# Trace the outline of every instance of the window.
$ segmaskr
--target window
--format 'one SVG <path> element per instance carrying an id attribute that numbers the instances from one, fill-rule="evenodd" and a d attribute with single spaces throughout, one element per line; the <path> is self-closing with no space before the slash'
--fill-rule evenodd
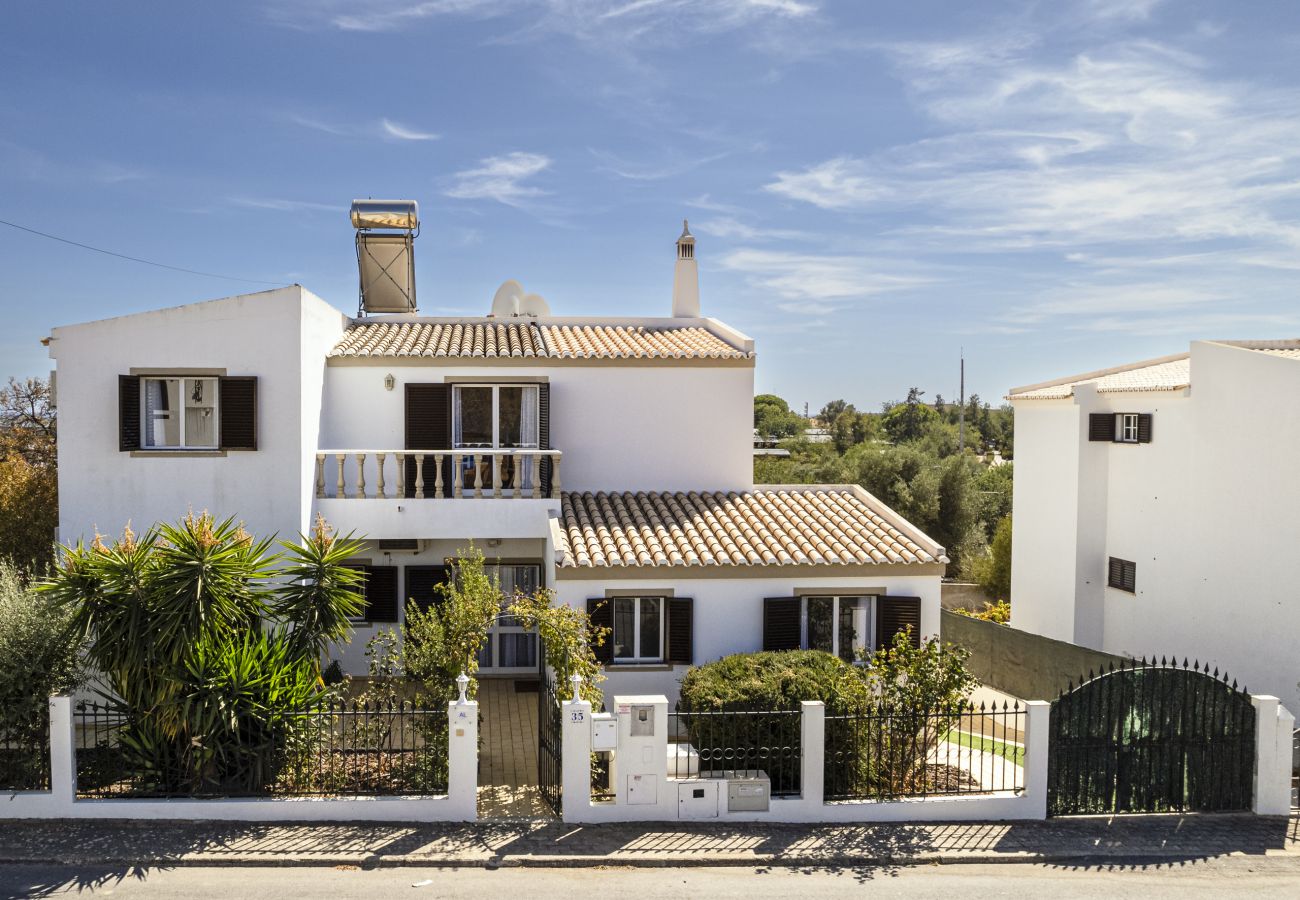
<path id="1" fill-rule="evenodd" d="M 664 597 L 618 597 L 611 600 L 613 611 L 612 641 L 613 649 L 612 655 L 614 663 L 658 663 L 664 660 L 663 640 L 664 634 Z"/>
<path id="2" fill-rule="evenodd" d="M 218 379 L 214 377 L 145 377 L 140 379 L 141 447 L 148 449 L 216 449 L 218 445 Z"/>
<path id="3" fill-rule="evenodd" d="M 1131 593 L 1135 593 L 1136 562 L 1110 557 L 1108 565 L 1108 587 L 1113 588 Z"/>
<path id="4" fill-rule="evenodd" d="M 871 606 L 873 597 L 810 596 L 804 598 L 806 629 L 805 647 L 831 653 L 848 662 L 855 661 L 859 650 L 873 647 Z"/>
<path id="5" fill-rule="evenodd" d="M 1133 444 L 1150 443 L 1152 439 L 1153 415 L 1148 413 L 1094 413 L 1089 415 L 1088 438 L 1089 442 L 1104 442 Z"/>
<path id="6" fill-rule="evenodd" d="M 1125 443 L 1138 443 L 1139 418 L 1137 414 L 1126 413 L 1115 415 L 1116 432 L 1115 441 Z"/>
<path id="7" fill-rule="evenodd" d="M 539 426 L 539 389 L 537 385 L 522 384 L 518 385 L 453 385 L 452 404 L 452 448 L 464 450 L 493 450 L 536 449 L 540 447 Z M 501 481 L 504 487 L 532 488 L 535 472 L 531 460 L 517 466 L 514 457 L 507 456 L 502 463 Z M 476 480 L 473 457 L 467 457 L 461 462 L 464 487 L 474 487 Z M 492 462 L 485 461 L 480 464 L 482 482 L 486 487 L 492 485 Z"/>

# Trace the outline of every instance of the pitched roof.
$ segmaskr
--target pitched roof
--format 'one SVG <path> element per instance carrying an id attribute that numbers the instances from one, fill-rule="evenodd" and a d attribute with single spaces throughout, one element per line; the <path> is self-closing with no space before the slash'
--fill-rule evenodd
<path id="1" fill-rule="evenodd" d="M 1093 383 L 1098 393 L 1182 390 L 1190 385 L 1190 355 L 1185 353 L 1068 378 L 1053 382 L 1012 389 L 1008 396 L 1011 400 L 1034 399 L 1061 399 L 1071 397 L 1077 384 Z"/>
<path id="2" fill-rule="evenodd" d="M 700 325 L 646 325 L 598 323 L 556 323 L 481 319 L 429 321 L 366 321 L 353 323 L 330 353 L 330 357 L 522 358 L 651 359 L 689 358 L 742 359 L 752 357 Z"/>
<path id="3" fill-rule="evenodd" d="M 645 566 L 756 566 L 947 563 L 943 549 L 861 488 L 850 486 L 760 488 L 746 492 L 674 492 L 564 493 L 559 524 L 561 568 Z"/>

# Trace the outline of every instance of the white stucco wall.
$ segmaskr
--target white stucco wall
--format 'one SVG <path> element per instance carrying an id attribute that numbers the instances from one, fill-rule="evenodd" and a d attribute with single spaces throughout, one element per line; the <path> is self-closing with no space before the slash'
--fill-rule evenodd
<path id="1" fill-rule="evenodd" d="M 292 535 L 306 527 L 309 497 L 303 486 L 310 473 L 319 400 L 303 362 L 304 354 L 321 358 L 342 332 L 345 317 L 299 286 L 54 329 L 50 349 L 59 373 L 60 540 L 92 537 L 96 530 L 115 536 L 130 519 L 138 532 L 160 520 L 176 521 L 191 508 L 242 519 L 254 533 Z M 119 451 L 118 377 L 136 368 L 222 368 L 230 375 L 258 376 L 258 449 L 219 456 L 143 456 Z"/>
<path id="2" fill-rule="evenodd" d="M 1277 695 L 1288 709 L 1300 708 L 1300 658 L 1295 649 L 1300 627 L 1300 596 L 1294 562 L 1300 538 L 1300 471 L 1294 462 L 1300 443 L 1300 416 L 1292 399 L 1300 394 L 1300 361 L 1210 342 L 1194 342 L 1191 347 L 1192 387 L 1186 391 L 1098 395 L 1087 389 L 1070 401 L 1016 401 L 1016 487 L 1014 503 L 1013 624 L 1017 627 L 1115 653 L 1197 659 L 1226 672 L 1253 691 Z M 1152 412 L 1153 442 L 1134 446 L 1086 441 L 1088 412 Z M 1105 587 L 1108 556 L 1136 561 L 1136 594 Z M 1075 528 L 1065 513 L 1073 502 Z"/>
<path id="3" fill-rule="evenodd" d="M 391 365 L 379 360 L 367 365 L 332 365 L 326 368 L 322 447 L 329 449 L 399 449 L 404 447 L 404 384 L 473 378 L 547 378 L 551 386 L 551 444 L 562 453 L 561 482 L 564 490 L 740 490 L 752 488 L 752 425 L 753 367 L 732 365 L 712 367 L 688 364 L 519 366 Z M 384 377 L 391 373 L 396 381 L 394 391 L 385 390 Z"/>
<path id="4" fill-rule="evenodd" d="M 558 602 L 585 609 L 588 599 L 604 597 L 606 590 L 642 590 L 649 594 L 671 591 L 674 596 L 693 598 L 694 617 L 693 621 L 694 665 L 700 665 L 733 653 L 762 650 L 763 598 L 788 597 L 797 593 L 878 592 L 900 596 L 920 596 L 922 638 L 938 635 L 940 615 L 940 575 L 889 574 L 880 576 L 816 577 L 783 575 L 776 571 L 756 577 L 690 577 L 690 573 L 677 568 L 665 568 L 661 578 L 565 579 L 565 570 L 559 570 L 556 588 Z M 688 667 L 682 666 L 641 666 L 622 668 L 615 666 L 607 669 L 607 680 L 602 687 L 607 698 L 617 694 L 664 694 L 674 704 L 679 696 L 680 682 Z"/>

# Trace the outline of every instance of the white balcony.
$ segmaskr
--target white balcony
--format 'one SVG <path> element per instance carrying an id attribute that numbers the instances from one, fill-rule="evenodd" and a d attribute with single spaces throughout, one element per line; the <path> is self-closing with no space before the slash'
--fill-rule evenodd
<path id="1" fill-rule="evenodd" d="M 438 501 L 468 499 L 535 499 L 558 500 L 561 492 L 560 467 L 562 453 L 556 450 L 520 449 L 466 450 L 409 450 L 335 449 L 316 452 L 315 494 L 316 500 L 397 500 Z"/>

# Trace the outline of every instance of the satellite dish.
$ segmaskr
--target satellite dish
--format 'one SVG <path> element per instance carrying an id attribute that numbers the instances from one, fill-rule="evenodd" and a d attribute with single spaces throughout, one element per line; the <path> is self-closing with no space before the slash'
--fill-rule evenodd
<path id="1" fill-rule="evenodd" d="M 514 317 L 519 315 L 520 309 L 520 303 L 524 295 L 522 286 L 516 280 L 506 280 L 498 289 L 493 299 L 490 316 L 501 318 Z"/>
<path id="2" fill-rule="evenodd" d="M 533 317 L 550 316 L 549 304 L 539 295 L 535 294 L 528 294 L 519 301 L 519 314 Z"/>

